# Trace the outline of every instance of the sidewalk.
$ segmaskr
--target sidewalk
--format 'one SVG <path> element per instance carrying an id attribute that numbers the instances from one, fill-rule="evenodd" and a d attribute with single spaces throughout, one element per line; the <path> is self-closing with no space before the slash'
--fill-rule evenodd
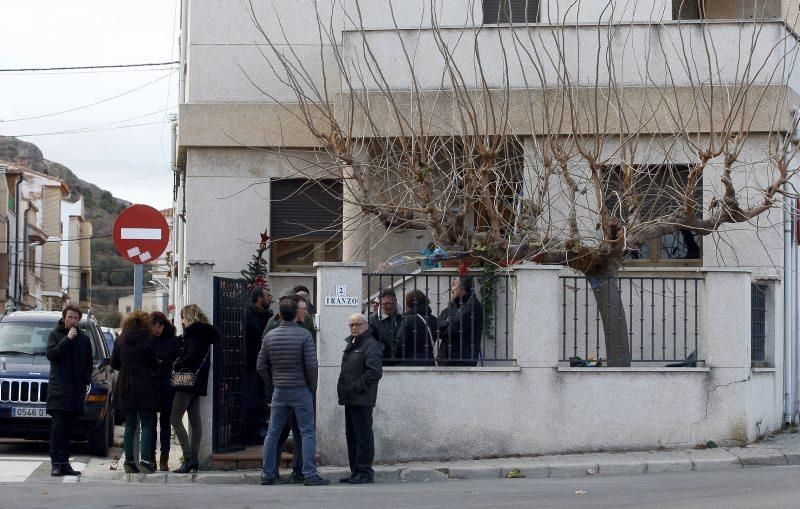
<path id="1" fill-rule="evenodd" d="M 751 466 L 782 465 L 800 465 L 800 434 L 780 433 L 745 447 L 725 447 L 701 449 L 686 449 L 612 453 L 598 453 L 502 458 L 467 461 L 434 461 L 375 466 L 375 482 L 422 482 L 469 479 L 536 477 L 574 477 L 592 475 L 646 474 L 654 473 L 738 469 Z M 118 470 L 114 471 L 112 478 L 124 482 L 163 484 L 260 484 L 260 471 L 256 469 L 229 471 L 202 471 L 196 474 L 159 473 L 147 475 L 123 473 L 121 458 Z M 349 469 L 342 467 L 320 467 L 320 474 L 334 482 L 349 474 Z M 171 460 L 170 466 L 174 469 L 179 465 Z M 285 476 L 289 471 L 283 470 Z"/>

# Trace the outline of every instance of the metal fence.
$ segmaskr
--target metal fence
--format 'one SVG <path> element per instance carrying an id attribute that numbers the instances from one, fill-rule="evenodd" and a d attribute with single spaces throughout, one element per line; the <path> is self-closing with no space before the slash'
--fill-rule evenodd
<path id="1" fill-rule="evenodd" d="M 583 276 L 562 276 L 562 332 L 563 336 L 562 361 L 569 361 L 571 357 L 600 360 L 607 358 L 604 336 L 604 326 L 591 284 L 614 284 L 622 302 L 622 315 L 617 320 L 625 320 L 632 362 L 681 362 L 692 358 L 697 359 L 700 330 L 699 315 L 700 311 L 699 290 L 703 278 L 651 277 L 622 276 L 610 279 L 595 278 L 591 280 Z"/>
<path id="2" fill-rule="evenodd" d="M 375 273 L 365 274 L 363 283 L 365 310 L 372 325 L 374 335 L 384 343 L 384 365 L 426 365 L 477 366 L 509 363 L 514 360 L 511 335 L 513 315 L 511 296 L 513 276 L 506 274 L 471 274 L 473 285 L 473 297 L 463 302 L 454 303 L 451 297 L 451 287 L 461 279 L 457 273 L 422 272 L 418 273 L 394 274 Z M 391 306 L 382 306 L 380 296 L 383 289 L 392 290 L 396 297 L 396 308 L 392 311 Z M 418 292 L 425 296 L 422 304 Z"/>
<path id="3" fill-rule="evenodd" d="M 765 346 L 766 340 L 766 314 L 767 310 L 766 301 L 766 297 L 767 287 L 752 282 L 751 287 L 751 361 L 754 363 L 762 363 L 766 362 L 766 350 Z"/>

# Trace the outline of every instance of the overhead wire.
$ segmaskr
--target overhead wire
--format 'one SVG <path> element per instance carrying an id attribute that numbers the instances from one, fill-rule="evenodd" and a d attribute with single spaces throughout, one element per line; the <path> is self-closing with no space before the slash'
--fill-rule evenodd
<path id="1" fill-rule="evenodd" d="M 48 67 L 46 68 L 20 68 L 0 69 L 0 72 L 33 72 L 44 71 L 67 70 L 78 70 L 101 69 L 131 68 L 142 67 L 153 67 L 179 64 L 179 61 L 170 61 L 168 62 L 142 63 L 136 64 L 115 64 L 107 65 L 85 66 Z"/>

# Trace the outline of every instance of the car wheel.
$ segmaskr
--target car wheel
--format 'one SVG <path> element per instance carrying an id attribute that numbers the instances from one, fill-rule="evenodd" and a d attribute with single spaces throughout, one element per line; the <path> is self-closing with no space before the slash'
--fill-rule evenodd
<path id="1" fill-rule="evenodd" d="M 109 436 L 110 435 L 111 421 L 114 417 L 108 412 L 101 425 L 89 435 L 88 446 L 88 453 L 91 455 L 104 457 L 108 455 L 110 443 Z"/>

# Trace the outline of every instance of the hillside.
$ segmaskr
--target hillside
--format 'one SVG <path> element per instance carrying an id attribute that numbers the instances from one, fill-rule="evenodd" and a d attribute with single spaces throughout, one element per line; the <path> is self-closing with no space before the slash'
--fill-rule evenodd
<path id="1" fill-rule="evenodd" d="M 86 219 L 92 221 L 94 236 L 92 243 L 92 280 L 93 284 L 92 297 L 94 311 L 103 322 L 113 325 L 116 319 L 113 315 L 118 297 L 132 293 L 133 275 L 132 265 L 117 254 L 111 236 L 114 218 L 131 203 L 115 197 L 108 191 L 79 178 L 66 166 L 45 159 L 41 151 L 36 145 L 11 137 L 0 136 L 0 159 L 43 173 L 61 178 L 66 182 L 71 191 L 69 201 L 77 201 L 80 195 L 84 197 Z"/>

